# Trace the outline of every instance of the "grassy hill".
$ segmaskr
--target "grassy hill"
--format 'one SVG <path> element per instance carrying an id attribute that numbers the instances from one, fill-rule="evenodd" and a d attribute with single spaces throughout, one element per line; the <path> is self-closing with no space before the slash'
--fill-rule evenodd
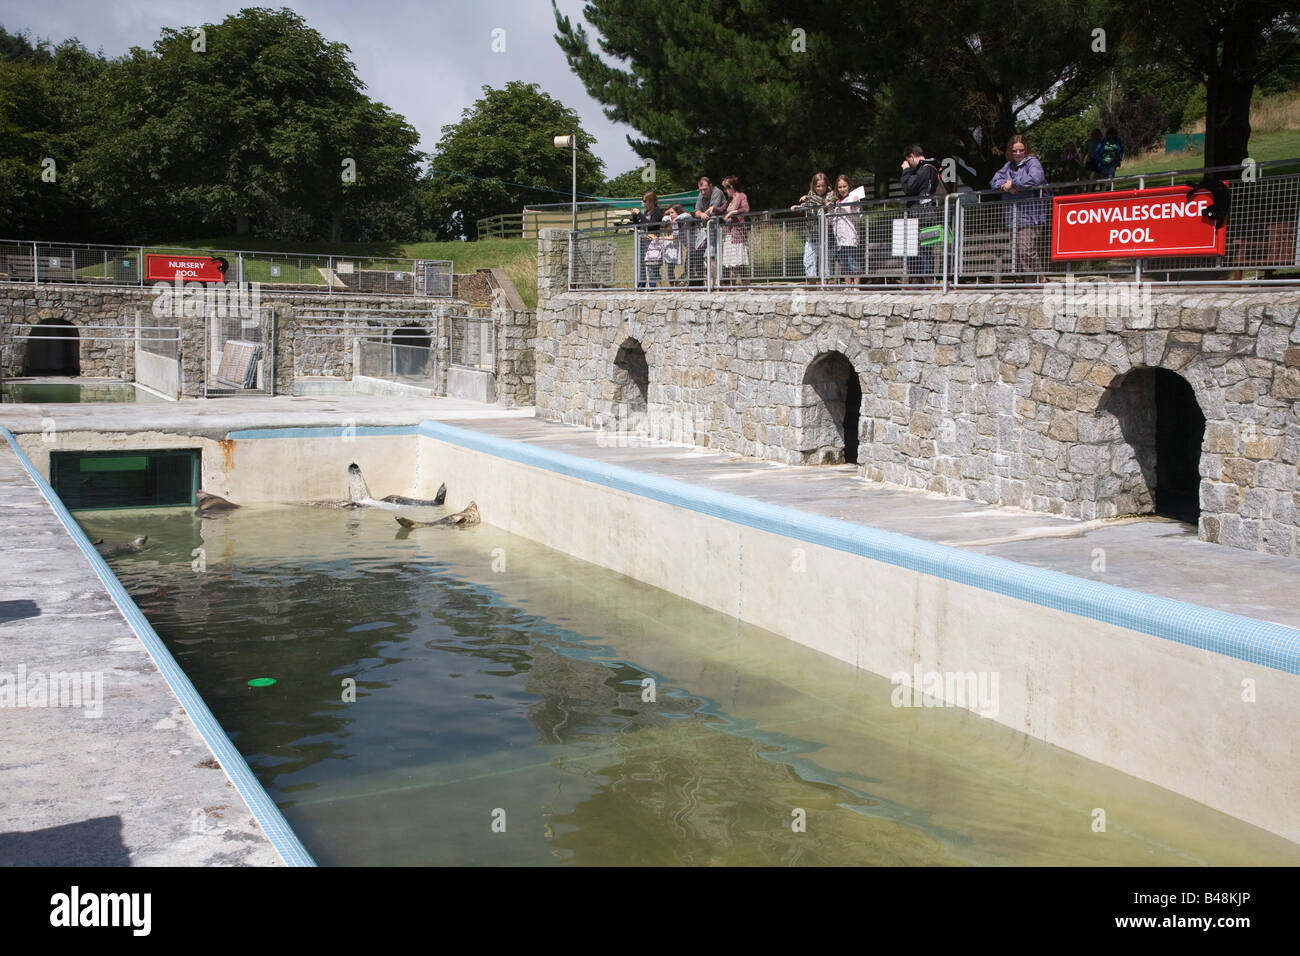
<path id="1" fill-rule="evenodd" d="M 1256 99 L 1252 105 L 1251 116 L 1252 133 L 1249 145 L 1249 157 L 1258 162 L 1300 158 L 1300 91 Z M 1125 159 L 1119 171 L 1123 175 L 1199 168 L 1204 165 L 1204 149 L 1190 150 L 1166 154 L 1162 148 Z M 1186 127 L 1181 132 L 1204 132 L 1206 122 L 1202 119 Z"/>

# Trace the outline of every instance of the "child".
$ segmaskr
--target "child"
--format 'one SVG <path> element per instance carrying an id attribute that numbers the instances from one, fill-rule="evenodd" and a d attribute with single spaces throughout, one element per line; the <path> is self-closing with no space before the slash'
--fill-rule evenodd
<path id="1" fill-rule="evenodd" d="M 803 210 L 806 218 L 806 236 L 803 260 L 806 278 L 815 280 L 820 274 L 820 225 L 818 220 L 819 212 L 826 208 L 830 195 L 828 176 L 823 172 L 817 172 L 813 176 L 807 193 L 801 197 L 798 203 L 789 207 L 792 212 Z"/>
<path id="2" fill-rule="evenodd" d="M 861 269 L 858 245 L 859 238 L 858 223 L 860 215 L 858 203 L 859 197 L 851 195 L 851 183 L 846 175 L 839 175 L 835 185 L 836 196 L 829 205 L 834 209 L 827 208 L 830 219 L 829 227 L 834 239 L 835 248 L 834 259 L 839 273 L 847 284 L 857 284 Z"/>

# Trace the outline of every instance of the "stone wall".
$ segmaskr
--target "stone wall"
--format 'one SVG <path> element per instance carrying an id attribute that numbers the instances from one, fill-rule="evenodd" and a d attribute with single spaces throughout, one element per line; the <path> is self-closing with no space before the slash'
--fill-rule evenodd
<path id="1" fill-rule="evenodd" d="M 1151 370 L 1166 369 L 1186 382 L 1207 422 L 1190 496 L 1199 499 L 1202 539 L 1280 555 L 1300 556 L 1300 291 L 1243 289 L 1227 293 L 1133 290 L 1135 309 L 1085 296 L 1082 308 L 1038 290 L 948 293 L 740 292 L 568 293 L 565 233 L 548 232 L 539 242 L 537 406 L 542 417 L 601 428 L 648 428 L 652 435 L 794 465 L 843 460 L 844 403 L 850 386 L 828 373 L 842 357 L 856 374 L 861 397 L 857 427 L 859 472 L 872 480 L 1084 519 L 1151 513 L 1155 504 L 1156 425 L 1154 389 L 1168 385 Z M 640 411 L 634 372 L 644 356 L 645 412 Z"/>
<path id="2" fill-rule="evenodd" d="M 535 367 L 534 346 L 537 332 L 536 311 L 493 308 L 497 331 L 496 350 L 496 402 L 509 407 L 527 407 L 535 404 Z"/>
<path id="3" fill-rule="evenodd" d="M 375 296 L 269 292 L 262 289 L 258 309 L 264 336 L 269 337 L 274 315 L 274 373 L 276 394 L 292 395 L 294 380 L 303 377 L 327 377 L 350 380 L 354 373 L 353 335 L 338 336 L 322 335 L 312 327 L 344 324 L 382 326 L 381 313 L 416 309 L 420 314 L 400 317 L 396 323 L 426 329 L 438 356 L 435 386 L 440 394 L 446 394 L 449 314 L 465 312 L 465 303 L 406 296 Z M 28 284 L 0 284 L 0 315 L 4 323 L 0 338 L 0 365 L 6 378 L 26 375 L 29 343 L 24 341 L 25 325 L 53 318 L 86 329 L 79 338 L 80 374 L 85 377 L 111 377 L 131 381 L 135 374 L 134 341 L 102 341 L 106 335 L 124 339 L 134 334 L 136 309 L 151 314 L 158 294 L 151 288 L 100 289 L 74 285 L 33 287 Z M 498 401 L 508 405 L 534 404 L 533 342 L 536 334 L 535 311 L 496 309 Z M 204 395 L 204 323 L 200 316 L 189 315 L 166 323 L 180 326 L 181 391 L 186 398 Z M 123 331 L 87 330 L 85 326 L 119 326 Z M 263 370 L 271 375 L 269 360 Z"/>

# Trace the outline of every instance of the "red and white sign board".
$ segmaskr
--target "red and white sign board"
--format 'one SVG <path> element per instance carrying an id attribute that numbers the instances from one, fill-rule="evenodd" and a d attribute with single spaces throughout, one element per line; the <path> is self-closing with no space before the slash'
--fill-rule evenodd
<path id="1" fill-rule="evenodd" d="M 146 254 L 146 281 L 183 282 L 193 281 L 200 282 L 224 282 L 225 278 L 219 270 L 217 260 L 207 257 L 191 257 L 156 254 Z"/>
<path id="2" fill-rule="evenodd" d="M 1052 259 L 1089 259 L 1185 256 L 1221 256 L 1225 254 L 1226 227 L 1215 229 L 1213 221 L 1203 219 L 1202 212 L 1215 201 L 1205 189 L 1189 196 L 1186 185 L 1148 189 L 1090 193 L 1053 197 Z"/>

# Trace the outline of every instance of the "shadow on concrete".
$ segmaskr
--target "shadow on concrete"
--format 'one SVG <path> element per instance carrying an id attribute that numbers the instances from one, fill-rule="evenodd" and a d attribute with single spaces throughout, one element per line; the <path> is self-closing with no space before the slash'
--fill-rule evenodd
<path id="1" fill-rule="evenodd" d="M 129 854 L 122 840 L 122 819 L 118 816 L 107 816 L 34 831 L 0 833 L 0 866 L 131 866 Z"/>
<path id="2" fill-rule="evenodd" d="M 23 599 L 19 600 L 0 601 L 0 624 L 11 621 L 40 616 L 42 610 L 34 601 Z"/>

